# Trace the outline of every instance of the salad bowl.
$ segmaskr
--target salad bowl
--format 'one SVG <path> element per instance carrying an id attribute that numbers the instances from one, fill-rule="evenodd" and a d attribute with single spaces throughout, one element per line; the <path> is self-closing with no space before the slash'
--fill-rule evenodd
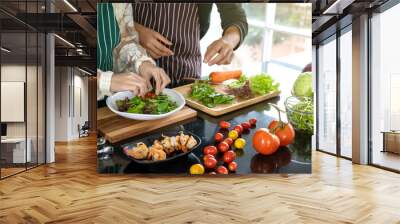
<path id="1" fill-rule="evenodd" d="M 183 108 L 185 104 L 185 100 L 181 93 L 178 92 L 172 89 L 167 89 L 167 88 L 162 91 L 162 93 L 168 96 L 171 101 L 175 102 L 177 106 L 175 109 L 163 114 L 144 114 L 138 113 L 122 112 L 118 110 L 118 107 L 116 103 L 119 100 L 123 100 L 127 98 L 130 99 L 134 97 L 136 96 L 131 92 L 130 91 L 118 92 L 107 98 L 106 103 L 109 109 L 120 116 L 130 119 L 137 120 L 155 120 L 164 118 L 169 116 L 179 111 Z"/>

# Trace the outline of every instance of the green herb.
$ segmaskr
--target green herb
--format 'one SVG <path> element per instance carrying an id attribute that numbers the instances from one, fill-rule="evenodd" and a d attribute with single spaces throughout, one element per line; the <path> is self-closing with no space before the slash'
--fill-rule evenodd
<path id="1" fill-rule="evenodd" d="M 253 93 L 253 94 L 260 95 L 264 95 L 273 91 L 278 91 L 279 89 L 279 83 L 275 83 L 275 82 L 271 76 L 267 74 L 261 73 L 263 74 L 260 74 L 250 77 L 250 87 Z"/>
<path id="2" fill-rule="evenodd" d="M 212 108 L 220 104 L 228 104 L 232 102 L 234 98 L 233 96 L 220 93 L 219 93 L 206 81 L 196 81 L 192 86 L 190 97 L 200 102 L 204 105 L 210 108 Z"/>
<path id="3" fill-rule="evenodd" d="M 314 121 L 313 110 L 313 99 L 309 97 L 303 97 L 305 98 L 300 98 L 301 100 L 291 108 L 288 108 L 287 111 L 288 118 L 296 130 L 309 134 L 313 134 Z"/>
<path id="4" fill-rule="evenodd" d="M 136 96 L 130 99 L 127 98 L 123 100 L 117 100 L 116 103 L 119 111 L 124 112 L 142 114 L 162 114 L 167 113 L 177 108 L 177 104 L 170 99 L 167 95 L 161 94 L 154 97 L 147 97 L 143 98 Z"/>
<path id="5" fill-rule="evenodd" d="M 128 102 L 130 102 L 130 106 L 128 108 L 127 112 L 130 113 L 137 113 L 142 114 L 143 112 L 144 106 L 145 108 L 145 103 L 142 101 L 136 99 L 139 97 L 136 97 L 132 99 Z"/>
<path id="6" fill-rule="evenodd" d="M 239 88 L 245 85 L 245 84 L 248 79 L 243 73 L 240 78 L 236 81 L 233 82 L 227 85 L 229 86 L 227 87 L 231 88 L 236 89 L 234 88 Z"/>

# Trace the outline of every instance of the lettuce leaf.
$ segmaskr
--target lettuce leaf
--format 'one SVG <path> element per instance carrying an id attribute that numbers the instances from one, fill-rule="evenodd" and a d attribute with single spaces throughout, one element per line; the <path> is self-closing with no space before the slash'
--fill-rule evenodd
<path id="1" fill-rule="evenodd" d="M 250 87 L 253 93 L 253 94 L 260 95 L 264 95 L 273 91 L 278 91 L 279 89 L 279 83 L 276 83 L 270 75 L 263 73 L 250 77 Z"/>

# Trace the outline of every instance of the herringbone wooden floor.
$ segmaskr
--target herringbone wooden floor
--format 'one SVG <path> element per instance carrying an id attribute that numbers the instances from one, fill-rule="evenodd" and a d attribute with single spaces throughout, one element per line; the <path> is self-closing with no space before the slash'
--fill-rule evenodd
<path id="1" fill-rule="evenodd" d="M 313 175 L 291 175 L 287 177 L 275 175 L 223 178 L 187 178 L 167 177 L 159 178 L 97 175 L 96 170 L 95 138 L 91 138 L 83 141 L 69 144 L 58 144 L 57 149 L 57 163 L 43 166 L 19 175 L 0 181 L 0 223 L 158 223 L 366 223 L 381 224 L 400 223 L 400 175 L 367 166 L 352 165 L 349 161 L 340 159 L 318 152 L 313 153 Z"/>

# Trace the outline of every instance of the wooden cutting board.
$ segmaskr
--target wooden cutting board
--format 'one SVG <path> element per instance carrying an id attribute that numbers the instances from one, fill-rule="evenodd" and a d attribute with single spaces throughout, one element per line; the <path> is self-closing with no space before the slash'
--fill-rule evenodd
<path id="1" fill-rule="evenodd" d="M 236 99 L 230 104 L 219 105 L 213 108 L 208 107 L 195 100 L 191 99 L 189 96 L 191 89 L 192 84 L 188 84 L 180 87 L 174 88 L 184 96 L 186 100 L 186 104 L 194 108 L 202 111 L 212 116 L 219 116 L 251 105 L 273 98 L 279 96 L 280 91 L 276 91 L 265 95 L 259 96 L 249 99 Z M 217 92 L 225 93 L 224 89 L 223 91 L 224 86 L 220 84 L 221 85 L 213 85 Z"/>
<path id="2" fill-rule="evenodd" d="M 97 111 L 97 121 L 98 129 L 99 133 L 103 135 L 109 142 L 114 143 L 136 136 L 142 134 L 150 132 L 163 127 L 193 118 L 197 117 L 197 111 L 185 106 L 181 110 L 170 116 L 162 119 L 149 121 L 142 121 L 127 119 L 117 115 L 108 109 L 108 107 L 99 108 Z"/>

